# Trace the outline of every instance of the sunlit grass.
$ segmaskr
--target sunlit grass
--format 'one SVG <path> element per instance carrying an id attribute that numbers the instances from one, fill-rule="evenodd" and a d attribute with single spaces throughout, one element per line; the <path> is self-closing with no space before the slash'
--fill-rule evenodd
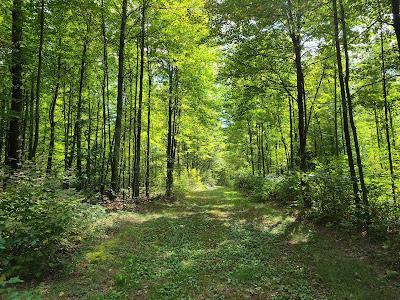
<path id="1" fill-rule="evenodd" d="M 234 191 L 220 188 L 213 190 L 194 192 L 174 204 L 164 203 L 151 204 L 139 213 L 115 214 L 106 222 L 109 234 L 105 240 L 94 240 L 77 260 L 72 273 L 55 281 L 42 285 L 36 289 L 44 298 L 53 299 L 241 299 L 394 299 L 400 294 L 399 286 L 393 281 L 384 280 L 375 268 L 356 259 L 348 257 L 331 242 L 320 238 L 307 228 L 296 223 L 294 217 L 267 204 L 253 203 Z"/>

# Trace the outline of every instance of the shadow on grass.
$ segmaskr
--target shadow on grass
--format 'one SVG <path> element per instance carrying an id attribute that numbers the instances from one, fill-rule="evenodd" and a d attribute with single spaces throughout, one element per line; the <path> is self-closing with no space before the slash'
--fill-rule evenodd
<path id="1" fill-rule="evenodd" d="M 372 267 L 346 256 L 330 244 L 314 235 L 309 229 L 299 226 L 291 216 L 266 204 L 252 203 L 234 191 L 220 188 L 214 190 L 191 193 L 184 199 L 175 203 L 153 203 L 139 213 L 126 215 L 117 222 L 114 229 L 115 235 L 108 240 L 96 245 L 84 254 L 79 270 L 69 277 L 37 288 L 48 299 L 68 298 L 73 299 L 268 299 L 395 299 L 399 291 L 393 283 L 381 279 Z"/>

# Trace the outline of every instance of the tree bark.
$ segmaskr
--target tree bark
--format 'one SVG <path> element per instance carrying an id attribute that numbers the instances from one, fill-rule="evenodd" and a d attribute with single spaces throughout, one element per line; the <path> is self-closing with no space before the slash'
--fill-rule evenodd
<path id="1" fill-rule="evenodd" d="M 146 161 L 146 180 L 145 185 L 146 193 L 146 197 L 149 198 L 150 194 L 150 146 L 151 148 L 150 141 L 151 119 L 151 100 L 152 78 L 151 68 L 150 57 L 150 52 L 149 47 L 147 51 L 148 69 L 148 101 L 147 122 L 147 140 Z"/>
<path id="2" fill-rule="evenodd" d="M 398 0 L 392 0 L 392 6 L 393 22 L 393 26 L 395 30 L 397 41 L 399 54 L 400 52 L 400 1 Z"/>
<path id="3" fill-rule="evenodd" d="M 122 0 L 122 11 L 119 43 L 118 80 L 117 110 L 117 114 L 114 135 L 114 146 L 112 160 L 111 173 L 111 188 L 112 192 L 117 193 L 119 192 L 119 167 L 121 136 L 122 112 L 123 108 L 124 74 L 124 64 L 125 58 L 124 56 L 126 28 L 127 12 L 127 0 Z"/>
<path id="4" fill-rule="evenodd" d="M 255 176 L 255 165 L 254 158 L 253 141 L 253 135 L 251 125 L 251 123 L 249 119 L 247 123 L 248 127 L 249 145 L 250 155 L 250 159 L 252 170 L 252 175 Z"/>
<path id="5" fill-rule="evenodd" d="M 341 20 L 343 36 L 343 43 L 345 58 L 345 62 L 346 66 L 345 71 L 345 88 L 347 97 L 348 111 L 349 115 L 349 119 L 353 134 L 354 144 L 355 149 L 356 153 L 357 163 L 359 173 L 360 183 L 362 194 L 362 198 L 366 213 L 368 219 L 369 209 L 368 194 L 364 178 L 363 166 L 362 161 L 360 150 L 356 125 L 354 120 L 352 99 L 351 95 L 349 82 L 350 78 L 350 67 L 348 51 L 347 32 L 346 23 L 345 8 L 344 10 L 343 0 L 339 0 L 341 13 Z"/>
<path id="6" fill-rule="evenodd" d="M 22 59 L 21 45 L 23 29 L 23 14 L 22 10 L 23 0 L 13 0 L 12 19 L 12 43 L 11 62 L 12 90 L 11 113 L 9 124 L 7 147 L 7 154 L 6 163 L 10 168 L 15 170 L 21 166 L 21 158 L 22 150 L 20 122 L 21 118 L 21 113 L 23 109 L 22 78 Z"/>
<path id="7" fill-rule="evenodd" d="M 295 61 L 297 81 L 297 94 L 298 116 L 298 125 L 300 144 L 299 142 L 300 167 L 301 171 L 305 172 L 307 171 L 306 142 L 307 135 L 306 132 L 306 106 L 305 91 L 304 76 L 302 64 L 302 55 L 301 51 L 302 49 L 300 33 L 300 16 L 296 15 L 295 17 L 293 14 L 293 9 L 292 5 L 291 0 L 287 1 L 289 10 L 288 14 L 289 30 L 295 56 Z"/>
<path id="8" fill-rule="evenodd" d="M 173 170 L 174 166 L 173 155 L 173 101 L 173 96 L 174 88 L 173 90 L 174 82 L 174 68 L 169 66 L 169 85 L 168 108 L 168 122 L 167 145 L 167 165 L 166 188 L 166 199 L 172 199 L 173 177 Z"/>
<path id="9" fill-rule="evenodd" d="M 139 95 L 137 115 L 137 128 L 135 148 L 134 172 L 133 177 L 133 198 L 139 197 L 140 191 L 140 171 L 141 149 L 141 139 L 142 115 L 143 93 L 144 69 L 144 61 L 145 35 L 146 9 L 144 0 L 141 7 L 141 25 L 140 48 L 140 68 L 139 91 Z"/>
<path id="10" fill-rule="evenodd" d="M 387 145 L 388 153 L 389 166 L 390 170 L 393 200 L 396 201 L 396 193 L 395 178 L 393 162 L 392 155 L 391 141 L 390 137 L 389 120 L 389 111 L 388 107 L 389 107 L 387 96 L 387 80 L 386 75 L 385 54 L 384 49 L 383 28 L 383 24 L 381 21 L 380 35 L 381 51 L 382 83 L 382 89 L 384 102 L 385 122 L 385 129 Z"/>
<path id="11" fill-rule="evenodd" d="M 108 65 L 108 50 L 106 33 L 105 18 L 105 13 L 104 0 L 101 0 L 101 27 L 103 47 L 103 69 L 102 92 L 102 101 L 103 115 L 103 119 L 102 142 L 103 140 L 101 160 L 102 159 L 101 165 L 100 188 L 101 197 L 103 196 L 105 188 L 105 183 L 107 175 L 105 171 L 106 160 L 107 136 L 109 141 L 109 145 L 111 148 L 111 142 L 110 131 L 111 133 L 109 118 L 109 111 L 108 113 L 109 105 L 109 100 L 108 96 L 109 92 Z M 107 124 L 108 126 L 108 135 L 107 132 Z"/>
<path id="12" fill-rule="evenodd" d="M 292 169 L 293 169 L 294 165 L 294 148 L 293 125 L 293 106 L 291 97 L 288 97 L 289 107 L 289 111 L 290 117 L 289 115 L 290 125 L 290 163 L 289 168 Z"/>
<path id="13" fill-rule="evenodd" d="M 339 33 L 339 25 L 337 5 L 337 0 L 333 0 L 333 11 L 335 38 L 336 51 L 337 63 L 341 95 L 342 103 L 343 127 L 345 138 L 346 149 L 352 184 L 353 188 L 353 192 L 356 206 L 359 207 L 361 206 L 359 194 L 358 181 L 355 170 L 354 165 L 353 153 L 352 151 L 350 134 L 347 107 L 347 102 L 345 84 L 342 62 L 341 48 L 340 44 Z"/>
<path id="14" fill-rule="evenodd" d="M 42 56 L 44 40 L 44 0 L 41 0 L 41 8 L 39 21 L 40 23 L 40 36 L 38 56 L 37 80 L 36 87 L 36 91 L 35 124 L 35 130 L 34 141 L 31 153 L 29 159 L 33 159 L 35 157 L 38 145 L 39 137 L 40 114 L 40 103 L 41 83 L 42 61 Z"/>
<path id="15" fill-rule="evenodd" d="M 77 175 L 80 180 L 82 176 L 82 142 L 81 138 L 82 134 L 82 119 L 81 121 L 82 114 L 82 96 L 84 84 L 84 79 L 86 67 L 87 54 L 88 42 L 88 33 L 89 29 L 87 26 L 87 31 L 83 46 L 82 53 L 80 72 L 79 87 L 78 96 L 77 113 L 75 122 L 74 139 L 76 143 L 77 157 Z"/>
<path id="16" fill-rule="evenodd" d="M 338 118 L 337 99 L 337 70 L 335 65 L 334 78 L 334 134 L 335 150 L 335 154 L 337 158 L 339 155 L 339 148 L 338 129 Z"/>

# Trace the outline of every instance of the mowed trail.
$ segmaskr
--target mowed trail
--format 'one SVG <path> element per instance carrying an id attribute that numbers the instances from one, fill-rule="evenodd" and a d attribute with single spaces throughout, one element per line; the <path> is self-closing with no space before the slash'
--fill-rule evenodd
<path id="1" fill-rule="evenodd" d="M 289 213 L 266 204 L 255 203 L 236 192 L 224 187 L 207 191 L 190 193 L 185 198 L 174 203 L 152 203 L 137 213 L 118 214 L 112 217 L 107 232 L 107 238 L 93 242 L 76 260 L 68 275 L 43 283 L 33 290 L 46 299 L 400 299 L 399 283 L 385 277 L 383 270 L 351 254 L 350 250 L 334 240 L 320 236 L 309 228 L 299 225 Z"/>

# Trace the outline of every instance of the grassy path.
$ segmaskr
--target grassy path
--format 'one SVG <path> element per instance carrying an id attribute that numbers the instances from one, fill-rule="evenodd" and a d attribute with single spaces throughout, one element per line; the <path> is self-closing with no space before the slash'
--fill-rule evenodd
<path id="1" fill-rule="evenodd" d="M 75 270 L 71 275 L 41 285 L 35 289 L 46 299 L 375 299 L 400 299 L 400 284 L 385 279 L 377 268 L 359 259 L 350 257 L 334 242 L 323 238 L 304 228 L 295 227 L 294 219 L 282 211 L 274 209 L 267 204 L 252 203 L 235 192 L 220 188 L 211 191 L 190 193 L 185 199 L 173 204 L 160 203 L 151 204 L 139 213 L 122 215 L 110 229 L 109 238 L 96 243 L 82 254 Z"/>

